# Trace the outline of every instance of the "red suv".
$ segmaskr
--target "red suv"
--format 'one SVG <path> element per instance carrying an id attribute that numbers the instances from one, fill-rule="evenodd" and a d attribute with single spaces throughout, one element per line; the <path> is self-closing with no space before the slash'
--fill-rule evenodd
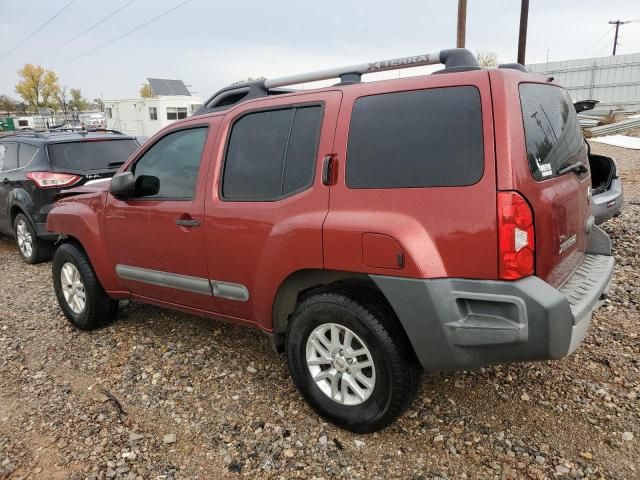
<path id="1" fill-rule="evenodd" d="M 458 49 L 230 87 L 216 93 L 196 116 L 171 124 L 143 145 L 121 168 L 113 180 L 71 190 L 48 215 L 47 228 L 60 235 L 53 265 L 53 282 L 61 308 L 72 323 L 83 330 L 99 327 L 115 317 L 119 299 L 132 299 L 259 328 L 270 336 L 277 350 L 286 352 L 292 378 L 308 402 L 322 415 L 352 431 L 369 432 L 385 427 L 409 405 L 419 388 L 421 370 L 469 369 L 492 363 L 556 359 L 572 353 L 586 335 L 590 320 L 611 279 L 614 264 L 608 236 L 595 225 L 590 207 L 591 181 L 585 145 L 569 95 L 549 78 L 527 73 L 519 64 L 481 70 L 470 52 Z M 444 62 L 445 68 L 436 74 L 361 84 L 361 73 Z M 279 87 L 339 76 L 340 83 L 324 89 L 295 91 Z"/>

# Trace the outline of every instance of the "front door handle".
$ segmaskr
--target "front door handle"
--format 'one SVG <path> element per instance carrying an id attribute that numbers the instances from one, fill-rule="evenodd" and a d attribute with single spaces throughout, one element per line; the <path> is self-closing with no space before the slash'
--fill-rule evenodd
<path id="1" fill-rule="evenodd" d="M 194 219 L 179 219 L 175 221 L 176 225 L 186 227 L 196 227 L 201 225 L 201 224 L 200 220 Z"/>
<path id="2" fill-rule="evenodd" d="M 10 182 L 9 178 L 4 177 L 6 178 L 3 179 L 3 183 L 5 184 L 9 184 Z"/>

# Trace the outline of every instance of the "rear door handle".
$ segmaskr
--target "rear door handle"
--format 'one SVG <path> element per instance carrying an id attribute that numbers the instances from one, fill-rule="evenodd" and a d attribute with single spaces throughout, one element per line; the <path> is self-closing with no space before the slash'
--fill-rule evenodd
<path id="1" fill-rule="evenodd" d="M 176 225 L 180 226 L 189 227 L 196 227 L 201 225 L 201 224 L 200 220 L 194 219 L 179 219 L 175 221 Z"/>

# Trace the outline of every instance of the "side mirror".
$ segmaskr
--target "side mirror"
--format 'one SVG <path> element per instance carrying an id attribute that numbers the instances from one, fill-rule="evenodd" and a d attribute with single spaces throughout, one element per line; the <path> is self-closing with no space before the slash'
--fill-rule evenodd
<path id="1" fill-rule="evenodd" d="M 124 172 L 116 175 L 112 178 L 109 191 L 115 197 L 123 198 L 127 198 L 133 195 L 135 191 L 136 182 L 132 173 L 130 172 Z"/>
<path id="2" fill-rule="evenodd" d="M 141 197 L 146 197 L 153 196 L 158 194 L 160 189 L 160 181 L 158 177 L 149 175 L 140 175 L 135 181 L 135 195 Z"/>

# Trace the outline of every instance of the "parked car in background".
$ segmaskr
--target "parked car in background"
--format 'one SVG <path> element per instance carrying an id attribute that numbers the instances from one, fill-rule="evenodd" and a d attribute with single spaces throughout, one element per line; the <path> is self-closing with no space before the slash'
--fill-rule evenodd
<path id="1" fill-rule="evenodd" d="M 610 157 L 591 153 L 589 146 L 588 158 L 591 172 L 592 184 L 592 196 L 591 200 L 592 210 L 596 223 L 600 224 L 618 215 L 623 207 L 624 198 L 622 181 L 618 175 L 618 168 L 614 159 Z"/>
<path id="2" fill-rule="evenodd" d="M 619 214 L 622 208 L 624 201 L 623 189 L 622 182 L 618 175 L 618 170 L 616 162 L 613 158 L 602 155 L 591 154 L 591 147 L 585 138 L 587 145 L 589 165 L 590 165 L 592 184 L 592 194 L 591 198 L 592 212 L 595 218 L 596 224 L 600 224 Z M 591 110 L 599 103 L 597 100 L 584 100 L 573 103 L 576 113 L 580 113 Z"/>
<path id="3" fill-rule="evenodd" d="M 54 290 L 62 310 L 73 326 L 92 330 L 114 319 L 120 299 L 132 299 L 259 328 L 270 335 L 276 348 L 287 353 L 289 371 L 302 394 L 321 415 L 350 430 L 368 433 L 385 427 L 410 404 L 420 387 L 421 370 L 469 369 L 495 363 L 557 359 L 572 353 L 585 338 L 592 314 L 607 289 L 614 267 L 609 238 L 594 222 L 590 205 L 591 180 L 586 148 L 568 92 L 543 76 L 526 73 L 520 65 L 481 70 L 471 52 L 458 48 L 434 54 L 371 63 L 341 69 L 230 86 L 214 95 L 196 116 L 171 124 L 146 142 L 110 181 L 68 190 L 47 217 L 47 230 L 60 236 L 52 268 Z M 362 73 L 443 62 L 446 67 L 439 74 L 361 83 Z M 278 87 L 339 76 L 340 84 L 318 90 L 284 91 Z"/>
<path id="4" fill-rule="evenodd" d="M 51 255 L 55 236 L 46 231 L 45 225 L 47 214 L 52 207 L 56 195 L 64 188 L 86 184 L 111 177 L 137 147 L 139 143 L 132 137 L 112 132 L 96 133 L 57 130 L 45 132 L 22 131 L 0 138 L 0 233 L 15 236 L 18 244 L 18 250 L 25 263 L 35 263 L 49 259 Z"/>

